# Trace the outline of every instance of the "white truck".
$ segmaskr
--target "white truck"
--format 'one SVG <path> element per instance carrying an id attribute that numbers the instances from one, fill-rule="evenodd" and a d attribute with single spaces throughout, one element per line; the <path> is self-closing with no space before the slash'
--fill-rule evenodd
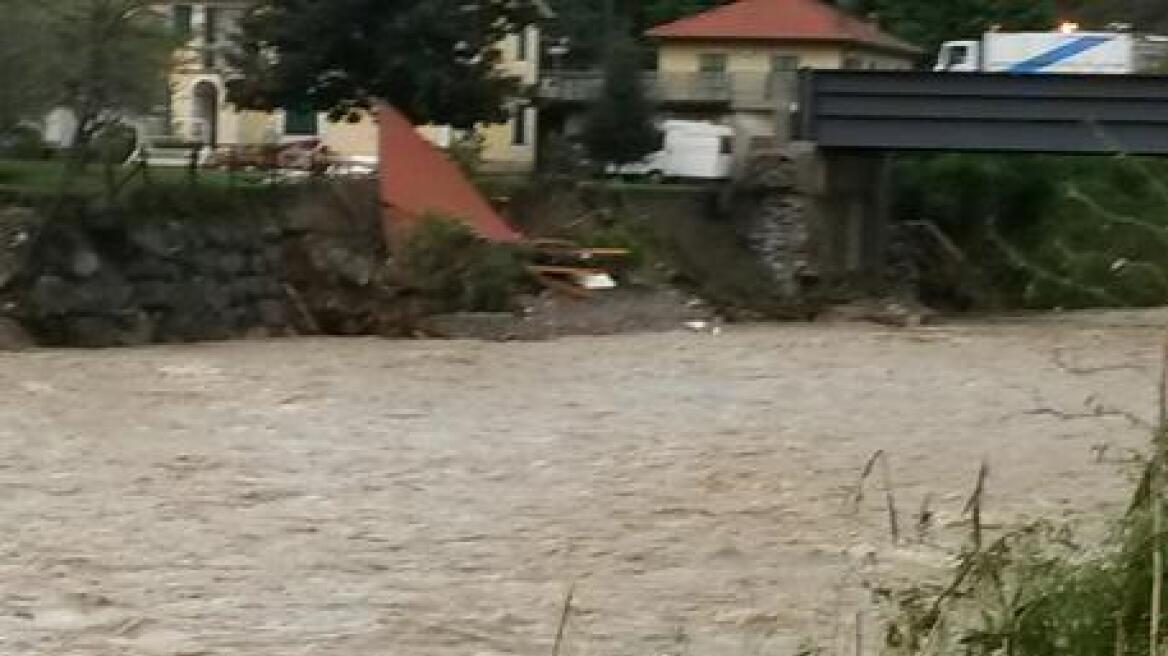
<path id="1" fill-rule="evenodd" d="M 947 72 L 993 72 L 1019 74 L 1126 74 L 1168 72 L 1168 37 L 1140 35 L 1127 32 L 1088 32 L 1065 28 L 1055 32 L 988 32 L 979 40 L 948 41 L 942 45 L 934 71 Z"/>
<path id="2" fill-rule="evenodd" d="M 729 178 L 733 163 L 734 130 L 730 127 L 702 121 L 665 120 L 659 126 L 664 134 L 664 145 L 663 149 L 650 154 L 639 161 L 620 166 L 608 167 L 608 175 L 644 177 L 656 179 L 693 179 L 716 180 Z"/>

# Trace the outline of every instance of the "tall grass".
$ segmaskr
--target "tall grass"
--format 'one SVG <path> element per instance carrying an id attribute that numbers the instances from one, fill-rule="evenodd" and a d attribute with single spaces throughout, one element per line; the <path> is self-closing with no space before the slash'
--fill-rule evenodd
<path id="1" fill-rule="evenodd" d="M 960 556 L 953 578 L 945 585 L 926 585 L 878 593 L 891 612 L 885 626 L 883 653 L 892 656 L 1160 656 L 1168 653 L 1165 637 L 1165 563 L 1168 559 L 1168 538 L 1164 534 L 1165 468 L 1168 451 L 1168 383 L 1168 349 L 1166 345 L 1161 385 L 1160 420 L 1152 435 L 1152 449 L 1128 512 L 1112 521 L 1106 537 L 1095 544 L 1080 544 L 1067 528 L 1042 521 L 1012 531 L 982 546 L 978 521 L 973 521 L 975 535 Z"/>

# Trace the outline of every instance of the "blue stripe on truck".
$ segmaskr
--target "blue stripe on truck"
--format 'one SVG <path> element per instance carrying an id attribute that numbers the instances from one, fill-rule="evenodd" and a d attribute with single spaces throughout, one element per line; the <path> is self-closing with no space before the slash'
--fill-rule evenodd
<path id="1" fill-rule="evenodd" d="M 1013 65 L 1007 71 L 1011 73 L 1037 73 L 1048 67 L 1087 51 L 1111 40 L 1108 36 L 1083 36 L 1061 45 L 1053 49 Z"/>

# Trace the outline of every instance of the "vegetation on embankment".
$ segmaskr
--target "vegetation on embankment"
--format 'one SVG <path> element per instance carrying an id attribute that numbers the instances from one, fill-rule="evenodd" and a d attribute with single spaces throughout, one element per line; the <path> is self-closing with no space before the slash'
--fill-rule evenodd
<path id="1" fill-rule="evenodd" d="M 985 467 L 966 508 L 971 533 L 948 582 L 920 584 L 896 590 L 875 587 L 876 597 L 891 611 L 883 629 L 881 653 L 887 656 L 1160 656 L 1168 645 L 1166 570 L 1168 554 L 1165 514 L 1168 455 L 1168 411 L 1162 399 L 1159 425 L 1153 430 L 1151 452 L 1142 462 L 1142 475 L 1127 512 L 1113 519 L 1105 539 L 1081 541 L 1069 528 L 1042 520 L 996 535 L 980 523 Z"/>
<path id="2" fill-rule="evenodd" d="M 1127 157 L 1062 157 L 1031 155 L 934 155 L 900 158 L 896 170 L 897 198 L 894 215 L 918 250 L 922 293 L 926 301 L 943 306 L 973 308 L 1057 308 L 1155 306 L 1168 304 L 1168 217 L 1162 210 L 1168 203 L 1168 163 L 1156 159 Z"/>

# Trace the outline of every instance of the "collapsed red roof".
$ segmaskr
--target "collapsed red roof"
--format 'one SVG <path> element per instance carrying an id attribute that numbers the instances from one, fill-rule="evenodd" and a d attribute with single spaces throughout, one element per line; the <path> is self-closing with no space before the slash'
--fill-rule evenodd
<path id="1" fill-rule="evenodd" d="M 648 36 L 662 39 L 757 40 L 819 41 L 863 44 L 871 47 L 908 54 L 920 53 L 919 49 L 880 30 L 878 26 L 818 0 L 738 0 L 648 30 Z"/>
<path id="2" fill-rule="evenodd" d="M 484 238 L 499 241 L 518 241 L 522 236 L 502 218 L 456 165 L 439 150 L 418 134 L 413 124 L 401 113 L 389 106 L 383 106 L 378 110 L 380 175 L 379 185 L 381 201 L 386 208 L 386 229 L 391 232 L 404 228 L 430 214 L 437 214 L 464 221 Z"/>

